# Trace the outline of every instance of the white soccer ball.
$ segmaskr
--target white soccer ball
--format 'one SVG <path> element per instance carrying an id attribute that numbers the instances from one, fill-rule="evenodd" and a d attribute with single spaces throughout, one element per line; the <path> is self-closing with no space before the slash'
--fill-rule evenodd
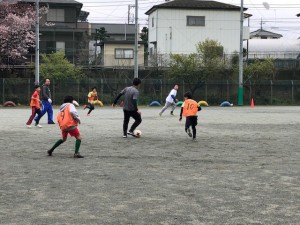
<path id="1" fill-rule="evenodd" d="M 134 130 L 134 135 L 137 137 L 141 137 L 142 133 L 140 130 Z"/>
<path id="2" fill-rule="evenodd" d="M 74 104 L 72 105 L 79 106 L 79 103 L 75 100 L 74 99 L 72 103 Z"/>

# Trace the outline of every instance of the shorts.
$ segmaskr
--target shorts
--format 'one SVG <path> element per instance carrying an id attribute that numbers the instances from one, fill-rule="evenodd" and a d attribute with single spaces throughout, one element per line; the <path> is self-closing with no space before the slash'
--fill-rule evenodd
<path id="1" fill-rule="evenodd" d="M 76 137 L 80 136 L 80 133 L 77 127 L 76 128 L 69 131 L 62 131 L 62 138 L 64 139 L 68 138 L 67 137 L 69 133 L 71 137 Z"/>
<path id="2" fill-rule="evenodd" d="M 198 116 L 189 116 L 187 117 L 186 118 L 186 124 L 185 125 L 186 127 L 195 126 L 197 125 L 197 122 Z"/>

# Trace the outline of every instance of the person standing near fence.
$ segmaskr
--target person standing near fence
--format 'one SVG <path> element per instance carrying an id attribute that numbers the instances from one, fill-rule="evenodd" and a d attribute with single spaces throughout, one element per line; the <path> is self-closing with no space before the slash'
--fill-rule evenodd
<path id="1" fill-rule="evenodd" d="M 30 105 L 32 110 L 32 113 L 29 119 L 26 124 L 27 127 L 30 128 L 31 128 L 31 124 L 36 114 L 38 114 L 38 118 L 40 118 L 42 113 L 40 109 L 40 99 L 39 95 L 40 91 L 41 90 L 39 85 L 35 85 L 35 90 L 31 97 Z M 40 119 L 36 120 L 35 126 L 39 127 L 40 128 L 43 126 L 39 125 L 39 120 Z"/>
<path id="2" fill-rule="evenodd" d="M 172 90 L 171 90 L 166 99 L 165 105 L 162 109 L 159 114 L 161 116 L 166 109 L 171 106 L 172 106 L 172 109 L 170 113 L 172 115 L 174 115 L 174 113 L 173 113 L 176 107 L 176 103 L 178 100 L 176 99 L 177 91 L 179 87 L 177 84 L 176 84 Z"/>
<path id="3" fill-rule="evenodd" d="M 50 79 L 46 79 L 44 85 L 43 83 L 41 93 L 43 109 L 42 112 L 41 117 L 37 116 L 34 120 L 37 121 L 39 121 L 42 116 L 47 112 L 48 116 L 48 124 L 55 124 L 53 120 L 53 112 L 51 96 L 50 87 L 49 89 L 50 83 Z"/>
<path id="4" fill-rule="evenodd" d="M 139 126 L 142 121 L 141 117 L 141 113 L 138 108 L 137 106 L 138 96 L 139 98 L 139 93 L 138 89 L 142 81 L 138 78 L 134 78 L 133 83 L 133 85 L 128 87 L 124 88 L 115 99 L 112 105 L 114 108 L 121 96 L 124 95 L 124 101 L 123 110 L 124 114 L 123 129 L 123 138 L 127 138 L 127 134 L 134 136 L 134 130 Z M 129 122 L 131 116 L 135 121 L 132 125 L 128 132 L 127 131 Z"/>

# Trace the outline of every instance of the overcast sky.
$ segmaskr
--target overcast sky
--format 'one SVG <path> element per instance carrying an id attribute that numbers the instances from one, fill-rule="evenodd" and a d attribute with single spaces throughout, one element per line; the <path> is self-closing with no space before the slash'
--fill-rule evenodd
<path id="1" fill-rule="evenodd" d="M 270 0 L 266 1 L 260 0 L 244 0 L 244 7 L 249 9 L 246 12 L 253 15 L 250 19 L 250 23 L 251 31 L 259 29 L 261 25 L 261 19 L 262 21 L 262 28 L 272 32 L 282 34 L 284 39 L 297 39 L 300 35 L 300 17 L 295 16 L 300 12 L 300 1 L 296 0 Z M 88 11 L 90 14 L 88 18 L 89 22 L 106 23 L 128 23 L 128 11 L 129 5 L 134 5 L 136 0 L 76 0 L 79 2 L 83 3 L 83 10 Z M 148 24 L 146 12 L 148 10 L 154 5 L 160 4 L 165 2 L 165 0 L 138 0 L 139 15 L 138 16 L 141 27 L 145 26 Z M 217 0 L 220 2 L 240 6 L 241 2 L 240 0 Z M 130 7 L 130 23 L 134 23 L 134 15 L 135 9 Z"/>

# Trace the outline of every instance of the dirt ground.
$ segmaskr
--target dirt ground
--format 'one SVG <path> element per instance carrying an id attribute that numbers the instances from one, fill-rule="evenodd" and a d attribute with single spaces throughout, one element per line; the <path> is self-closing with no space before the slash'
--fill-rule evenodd
<path id="1" fill-rule="evenodd" d="M 0 178 L 0 224 L 11 225 L 150 225 L 241 225 L 249 224 L 262 225 L 300 225 L 300 154 L 299 149 L 300 107 L 252 107 L 246 106 L 225 108 L 219 107 L 205 107 L 199 114 L 197 130 L 197 141 L 193 142 L 184 131 L 184 122 L 178 122 L 179 108 L 175 110 L 176 116 L 171 116 L 169 108 L 161 117 L 158 115 L 160 108 L 141 107 L 143 121 L 139 128 L 144 134 L 141 138 L 130 137 L 122 139 L 122 124 L 123 114 L 121 108 L 113 109 L 109 107 L 97 108 L 89 118 L 81 107 L 77 108 L 83 123 L 78 127 L 83 137 L 80 153 L 86 158 L 74 160 L 73 156 L 75 143 L 74 138 L 70 138 L 54 152 L 52 157 L 47 156 L 46 152 L 60 137 L 60 131 L 57 125 L 46 125 L 46 116 L 41 119 L 42 128 L 26 128 L 25 124 L 30 114 L 30 108 L 0 108 Z M 55 107 L 55 116 L 59 110 Z"/>

